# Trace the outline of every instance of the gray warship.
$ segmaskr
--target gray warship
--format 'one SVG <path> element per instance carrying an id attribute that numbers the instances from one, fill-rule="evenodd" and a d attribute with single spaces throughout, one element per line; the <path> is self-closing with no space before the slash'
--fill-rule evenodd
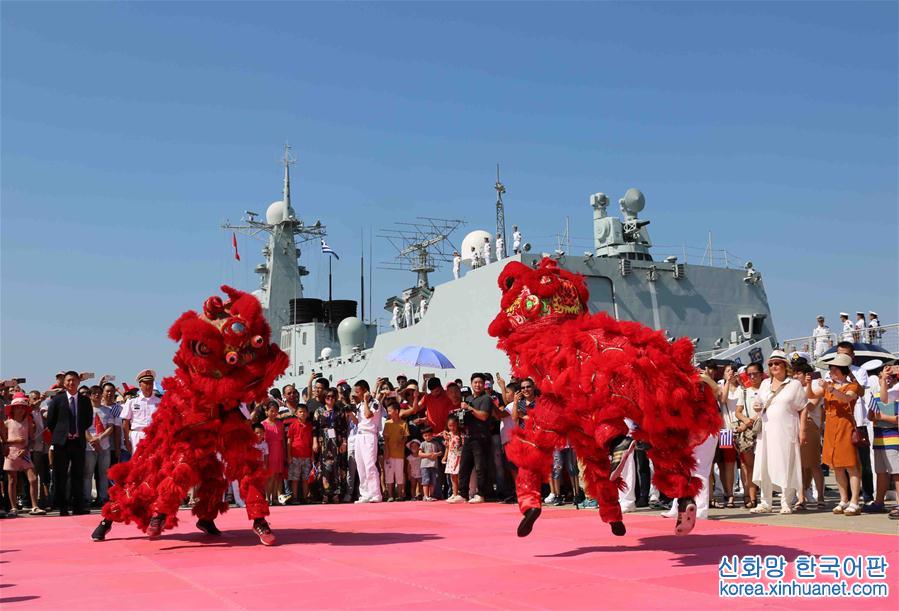
<path id="1" fill-rule="evenodd" d="M 506 251 L 504 238 L 498 249 L 493 236 L 506 236 L 502 196 L 506 190 L 497 177 L 497 233 L 475 230 L 466 235 L 458 252 L 467 253 L 483 244 L 485 238 L 500 260 L 481 265 L 469 255 L 462 259 L 464 271 L 460 277 L 431 286 L 429 274 L 437 268 L 433 248 L 449 237 L 445 234 L 460 222 L 433 224 L 437 230 L 419 240 L 407 240 L 399 254 L 412 264 L 405 267 L 416 274 L 415 285 L 386 300 L 385 309 L 400 321 L 388 329 L 379 329 L 377 322 L 364 320 L 364 280 L 361 316 L 355 300 L 308 297 L 303 293 L 303 277 L 309 273 L 301 263 L 302 244 L 325 245 L 326 227 L 319 221 L 308 225 L 296 214 L 290 198 L 290 168 L 292 160 L 285 147 L 282 197 L 268 206 L 264 216 L 248 211 L 239 223 L 222 225 L 228 231 L 239 231 L 264 241 L 262 262 L 255 267 L 261 285 L 252 293 L 260 299 L 272 328 L 272 336 L 290 356 L 290 366 L 278 384 L 295 383 L 305 387 L 312 372 L 320 373 L 332 382 L 433 373 L 445 379 L 464 378 L 474 371 L 498 372 L 508 377 L 510 368 L 507 356 L 498 349 L 486 330 L 499 308 L 498 276 L 509 260 L 535 266 L 544 256 L 552 256 L 562 268 L 584 275 L 590 294 L 589 311 L 604 311 L 617 319 L 636 321 L 665 332 L 668 338 L 689 337 L 699 358 L 718 357 L 745 363 L 766 358 L 778 342 L 761 274 L 749 262 L 739 269 L 686 263 L 674 257 L 655 260 L 647 226 L 650 221 L 639 216 L 646 206 L 643 193 L 630 188 L 619 201 L 621 217 L 609 211 L 610 199 L 601 192 L 588 197 L 593 227 L 593 248 L 577 256 L 560 249 L 550 253 L 532 253 L 525 242 L 512 254 Z M 454 369 L 438 370 L 390 361 L 389 354 L 405 346 L 423 346 L 440 351 L 454 364 Z M 409 324 L 404 324 L 402 310 L 408 301 L 414 314 Z"/>

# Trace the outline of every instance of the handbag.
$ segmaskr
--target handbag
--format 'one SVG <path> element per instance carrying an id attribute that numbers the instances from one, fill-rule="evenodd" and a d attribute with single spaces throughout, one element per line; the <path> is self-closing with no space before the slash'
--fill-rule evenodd
<path id="1" fill-rule="evenodd" d="M 761 411 L 757 416 L 751 427 L 737 434 L 735 438 L 735 445 L 740 452 L 745 452 L 750 451 L 754 448 L 756 441 L 762 430 L 762 422 L 761 413 L 769 407 L 775 397 L 786 384 L 782 384 L 775 392 L 774 390 Z M 745 388 L 744 390 L 744 405 L 745 403 Z"/>
<path id="2" fill-rule="evenodd" d="M 869 439 L 868 441 L 867 431 L 862 431 L 857 427 L 852 430 L 851 437 L 851 441 L 854 446 L 858 448 L 867 448 L 869 445 Z"/>

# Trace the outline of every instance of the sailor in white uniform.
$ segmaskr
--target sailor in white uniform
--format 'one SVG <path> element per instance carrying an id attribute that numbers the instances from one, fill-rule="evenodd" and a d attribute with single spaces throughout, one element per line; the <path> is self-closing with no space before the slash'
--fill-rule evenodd
<path id="1" fill-rule="evenodd" d="M 460 278 L 461 264 L 462 261 L 460 253 L 454 250 L 453 255 L 453 276 L 456 281 Z"/>
<path id="2" fill-rule="evenodd" d="M 420 303 L 419 318 L 419 320 L 423 319 L 426 314 L 428 305 L 428 300 L 425 298 L 423 298 Z"/>
<path id="3" fill-rule="evenodd" d="M 400 314 L 400 310 L 398 304 L 394 304 L 392 311 L 391 326 L 395 329 L 393 330 L 398 330 L 400 324 L 399 320 Z"/>
<path id="4" fill-rule="evenodd" d="M 512 238 L 513 240 L 513 254 L 520 254 L 521 250 L 522 240 L 522 235 L 517 226 L 513 226 Z"/>
<path id="5" fill-rule="evenodd" d="M 413 307 L 411 301 L 407 300 L 404 305 L 403 313 L 404 317 L 405 327 L 411 327 L 413 324 Z"/>
<path id="6" fill-rule="evenodd" d="M 155 371 L 147 369 L 140 372 L 136 378 L 141 392 L 135 397 L 127 401 L 124 405 L 120 415 L 126 437 L 126 448 L 132 455 L 136 452 L 138 444 L 145 436 L 144 432 L 151 422 L 161 400 L 154 395 L 154 383 L 156 376 Z"/>
<path id="7" fill-rule="evenodd" d="M 485 237 L 483 247 L 482 246 L 483 252 L 483 259 L 484 265 L 488 265 L 491 261 L 491 246 L 490 242 L 489 237 Z"/>
<path id="8" fill-rule="evenodd" d="M 867 326 L 864 312 L 857 311 L 856 316 L 857 320 L 855 321 L 854 328 L 855 328 L 854 341 L 859 342 L 866 341 L 866 335 L 865 330 Z"/>
<path id="9" fill-rule="evenodd" d="M 869 330 L 868 334 L 870 343 L 877 343 L 882 336 L 882 331 L 879 330 L 880 324 L 878 314 L 873 311 L 869 311 L 868 314 L 869 318 L 868 325 Z"/>
<path id="10" fill-rule="evenodd" d="M 812 334 L 814 345 L 814 355 L 815 359 L 819 358 L 831 345 L 830 333 L 830 329 L 825 323 L 825 319 L 824 315 L 817 315 L 817 325 Z"/>
<path id="11" fill-rule="evenodd" d="M 853 342 L 853 330 L 854 328 L 852 324 L 849 320 L 849 314 L 846 312 L 841 312 L 839 316 L 842 324 L 842 331 L 840 337 L 840 341 L 846 341 Z"/>
<path id="12" fill-rule="evenodd" d="M 497 234 L 495 241 L 496 260 L 499 261 L 503 259 L 504 255 L 503 256 L 504 242 L 503 237 L 499 234 Z"/>
<path id="13" fill-rule="evenodd" d="M 481 260 L 481 256 L 475 246 L 471 246 L 471 265 L 472 269 L 476 268 L 481 267 L 482 263 Z"/>

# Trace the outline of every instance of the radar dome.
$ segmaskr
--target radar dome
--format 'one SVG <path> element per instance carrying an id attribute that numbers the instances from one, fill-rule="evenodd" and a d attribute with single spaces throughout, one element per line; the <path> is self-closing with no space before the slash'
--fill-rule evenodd
<path id="1" fill-rule="evenodd" d="M 346 356 L 350 355 L 356 347 L 363 348 L 366 335 L 366 330 L 362 321 L 358 317 L 352 316 L 344 319 L 338 324 L 337 333 L 341 351 L 341 355 Z"/>
<path id="2" fill-rule="evenodd" d="M 325 347 L 321 350 L 320 357 L 322 360 L 326 360 L 331 358 L 333 354 L 333 349 L 330 347 Z"/>
<path id="3" fill-rule="evenodd" d="M 282 199 L 274 202 L 267 208 L 266 215 L 266 220 L 268 224 L 273 225 L 278 224 L 284 221 L 286 217 L 286 207 Z"/>
<path id="4" fill-rule="evenodd" d="M 626 191 L 624 196 L 619 202 L 622 210 L 627 214 L 635 216 L 645 208 L 645 197 L 639 189 L 631 188 Z"/>
<path id="5" fill-rule="evenodd" d="M 475 230 L 466 235 L 462 242 L 460 254 L 463 262 L 470 266 L 472 265 L 472 248 L 473 246 L 480 255 L 483 256 L 483 246 L 485 237 L 489 240 L 491 245 L 491 253 L 493 250 L 493 237 L 489 232 L 482 230 Z"/>

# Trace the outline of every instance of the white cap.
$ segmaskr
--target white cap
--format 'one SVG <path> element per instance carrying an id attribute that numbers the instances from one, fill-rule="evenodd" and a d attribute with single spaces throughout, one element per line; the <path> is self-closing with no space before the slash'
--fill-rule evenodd
<path id="1" fill-rule="evenodd" d="M 868 311 L 869 315 L 877 317 L 879 315 L 874 311 Z"/>
<path id="2" fill-rule="evenodd" d="M 825 318 L 826 317 L 822 314 L 820 314 L 816 316 L 817 321 L 818 320 L 824 320 Z"/>
<path id="3" fill-rule="evenodd" d="M 864 316 L 864 312 L 862 311 L 858 311 L 857 310 L 856 315 L 860 315 Z"/>
<path id="4" fill-rule="evenodd" d="M 840 312 L 839 316 L 842 317 L 849 317 L 849 314 L 846 312 Z"/>

